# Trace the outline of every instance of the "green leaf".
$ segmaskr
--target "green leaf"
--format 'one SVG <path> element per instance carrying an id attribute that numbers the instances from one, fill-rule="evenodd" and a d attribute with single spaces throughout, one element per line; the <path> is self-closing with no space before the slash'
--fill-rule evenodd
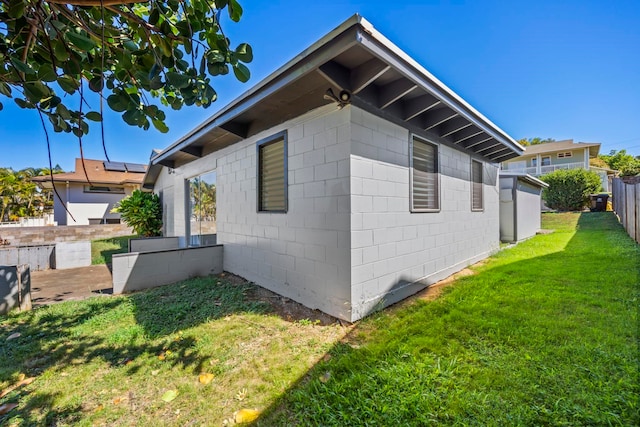
<path id="1" fill-rule="evenodd" d="M 29 101 L 35 104 L 39 103 L 43 99 L 48 97 L 50 92 L 48 88 L 44 84 L 40 82 L 29 82 L 23 84 L 24 94 Z"/>
<path id="2" fill-rule="evenodd" d="M 102 121 L 102 117 L 100 113 L 93 111 L 86 113 L 85 116 L 86 119 L 89 120 L 97 122 L 101 122 Z"/>
<path id="3" fill-rule="evenodd" d="M 175 26 L 178 30 L 180 35 L 186 37 L 191 38 L 193 34 L 192 31 L 189 21 L 180 21 L 175 24 Z"/>
<path id="4" fill-rule="evenodd" d="M 10 59 L 11 65 L 12 63 L 15 68 L 15 69 L 22 73 L 29 74 L 33 74 L 34 71 L 25 63 L 15 58 Z"/>
<path id="5" fill-rule="evenodd" d="M 67 61 L 69 58 L 69 53 L 66 48 L 64 44 L 60 41 L 56 40 L 52 42 L 53 46 L 54 54 L 57 60 L 61 62 Z"/>
<path id="6" fill-rule="evenodd" d="M 159 11 L 157 7 L 154 7 L 149 16 L 148 20 L 149 24 L 154 25 L 158 22 L 160 15 Z"/>
<path id="7" fill-rule="evenodd" d="M 172 72 L 166 72 L 166 76 L 168 83 L 177 88 L 182 89 L 188 87 L 190 83 L 190 78 L 180 73 Z"/>
<path id="8" fill-rule="evenodd" d="M 152 123 L 155 128 L 162 133 L 166 133 L 170 130 L 169 129 L 166 124 L 163 121 L 155 119 L 151 121 L 153 122 Z"/>
<path id="9" fill-rule="evenodd" d="M 161 399 L 167 403 L 172 401 L 176 398 L 178 394 L 177 390 L 168 390 L 162 395 Z"/>
<path id="10" fill-rule="evenodd" d="M 239 3 L 235 0 L 228 0 L 228 11 L 230 19 L 235 22 L 239 22 L 243 12 L 243 10 Z"/>
<path id="11" fill-rule="evenodd" d="M 108 97 L 107 98 L 107 102 L 110 108 L 115 111 L 117 112 L 121 112 L 126 111 L 128 106 L 128 102 L 124 102 L 122 97 L 119 96 L 115 94 L 113 94 Z"/>
<path id="12" fill-rule="evenodd" d="M 71 119 L 71 114 L 70 112 L 64 104 L 60 104 L 56 107 L 56 111 L 59 116 L 65 120 L 67 120 Z"/>
<path id="13" fill-rule="evenodd" d="M 25 5 L 26 7 L 26 2 L 22 0 L 13 0 L 9 2 L 9 4 L 8 11 L 7 11 L 10 18 L 16 18 L 16 19 L 20 18 L 24 15 Z"/>
<path id="14" fill-rule="evenodd" d="M 250 72 L 248 68 L 243 64 L 242 63 L 238 63 L 232 67 L 235 75 L 238 80 L 244 83 L 248 81 L 250 77 Z"/>
<path id="15" fill-rule="evenodd" d="M 104 85 L 101 76 L 96 76 L 89 81 L 89 87 L 92 91 L 96 92 L 100 92 L 102 90 Z"/>
<path id="16" fill-rule="evenodd" d="M 133 109 L 131 110 L 127 110 L 122 116 L 122 117 L 127 124 L 132 125 L 139 125 L 141 121 L 144 117 L 143 113 L 139 110 L 137 109 Z"/>
<path id="17" fill-rule="evenodd" d="M 70 31 L 66 33 L 67 39 L 74 45 L 80 49 L 88 52 L 93 49 L 96 45 L 94 41 L 89 38 L 89 37 L 82 33 L 78 33 Z"/>
<path id="18" fill-rule="evenodd" d="M 75 92 L 79 87 L 79 85 L 77 81 L 71 77 L 67 76 L 60 76 L 62 77 L 58 77 L 57 82 L 60 87 L 66 92 L 70 94 L 74 94 Z"/>
<path id="19" fill-rule="evenodd" d="M 51 64 L 46 63 L 41 65 L 38 71 L 38 78 L 42 81 L 48 82 L 52 82 L 56 81 L 58 76 L 57 76 L 56 72 Z"/>
<path id="20" fill-rule="evenodd" d="M 237 58 L 242 61 L 246 63 L 252 62 L 253 58 L 253 54 L 252 49 L 250 45 L 246 43 L 241 43 L 238 47 L 235 52 Z"/>
<path id="21" fill-rule="evenodd" d="M 7 83 L 0 81 L 0 94 L 10 97 L 12 92 L 11 88 Z"/>

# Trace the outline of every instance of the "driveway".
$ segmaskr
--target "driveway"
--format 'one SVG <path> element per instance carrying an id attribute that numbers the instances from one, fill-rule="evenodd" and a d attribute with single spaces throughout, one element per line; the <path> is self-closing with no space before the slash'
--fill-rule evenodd
<path id="1" fill-rule="evenodd" d="M 109 268 L 105 265 L 91 265 L 93 266 L 69 269 L 37 271 L 31 272 L 31 294 L 33 306 L 40 306 L 70 300 L 79 300 L 99 295 L 112 295 L 112 276 Z"/>

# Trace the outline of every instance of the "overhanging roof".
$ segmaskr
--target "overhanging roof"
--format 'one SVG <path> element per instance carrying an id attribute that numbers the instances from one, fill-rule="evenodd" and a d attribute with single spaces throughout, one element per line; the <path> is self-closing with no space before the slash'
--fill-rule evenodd
<path id="1" fill-rule="evenodd" d="M 582 142 L 574 143 L 573 140 L 565 140 L 561 141 L 551 142 L 527 146 L 525 148 L 524 156 L 553 153 L 567 151 L 571 150 L 589 148 L 589 157 L 594 158 L 598 156 L 599 151 L 601 144 L 599 143 L 586 143 Z"/>
<path id="2" fill-rule="evenodd" d="M 504 177 L 507 178 L 517 178 L 517 179 L 528 183 L 536 187 L 545 188 L 549 187 L 549 184 L 531 175 L 525 173 L 509 172 L 500 171 L 500 178 Z"/>
<path id="3" fill-rule="evenodd" d="M 354 15 L 338 27 L 153 158 L 150 163 L 176 167 L 235 143 L 314 109 L 335 102 L 323 96 L 330 88 L 336 95 L 345 90 L 351 95 L 350 103 L 403 126 L 423 136 L 433 136 L 451 146 L 480 155 L 493 162 L 500 162 L 523 154 L 523 147 L 373 28 L 371 24 L 359 15 Z"/>

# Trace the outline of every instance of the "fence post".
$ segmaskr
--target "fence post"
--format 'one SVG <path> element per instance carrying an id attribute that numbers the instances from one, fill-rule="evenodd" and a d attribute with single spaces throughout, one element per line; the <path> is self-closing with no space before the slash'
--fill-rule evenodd
<path id="1" fill-rule="evenodd" d="M 635 186 L 635 206 L 636 218 L 635 237 L 635 241 L 640 244 L 640 183 L 636 183 Z"/>

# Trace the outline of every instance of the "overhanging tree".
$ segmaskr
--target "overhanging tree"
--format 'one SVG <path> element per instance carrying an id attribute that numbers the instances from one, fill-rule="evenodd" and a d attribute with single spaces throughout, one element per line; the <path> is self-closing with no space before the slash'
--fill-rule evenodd
<path id="1" fill-rule="evenodd" d="M 233 72 L 239 81 L 246 82 L 251 74 L 245 64 L 253 60 L 252 48 L 244 42 L 234 47 L 224 33 L 220 22 L 223 13 L 227 13 L 231 20 L 238 22 L 243 12 L 237 0 L 154 0 L 138 3 L 126 0 L 0 0 L 0 111 L 3 97 L 12 98 L 20 108 L 34 109 L 48 118 L 56 132 L 72 132 L 80 138 L 89 131 L 89 121 L 102 121 L 104 99 L 110 109 L 120 113 L 127 124 L 147 129 L 152 125 L 161 132 L 168 132 L 164 112 L 153 97 L 163 106 L 178 109 L 185 105 L 209 106 L 217 97 L 211 82 L 212 77 Z M 99 107 L 88 108 L 86 89 L 99 94 Z"/>

